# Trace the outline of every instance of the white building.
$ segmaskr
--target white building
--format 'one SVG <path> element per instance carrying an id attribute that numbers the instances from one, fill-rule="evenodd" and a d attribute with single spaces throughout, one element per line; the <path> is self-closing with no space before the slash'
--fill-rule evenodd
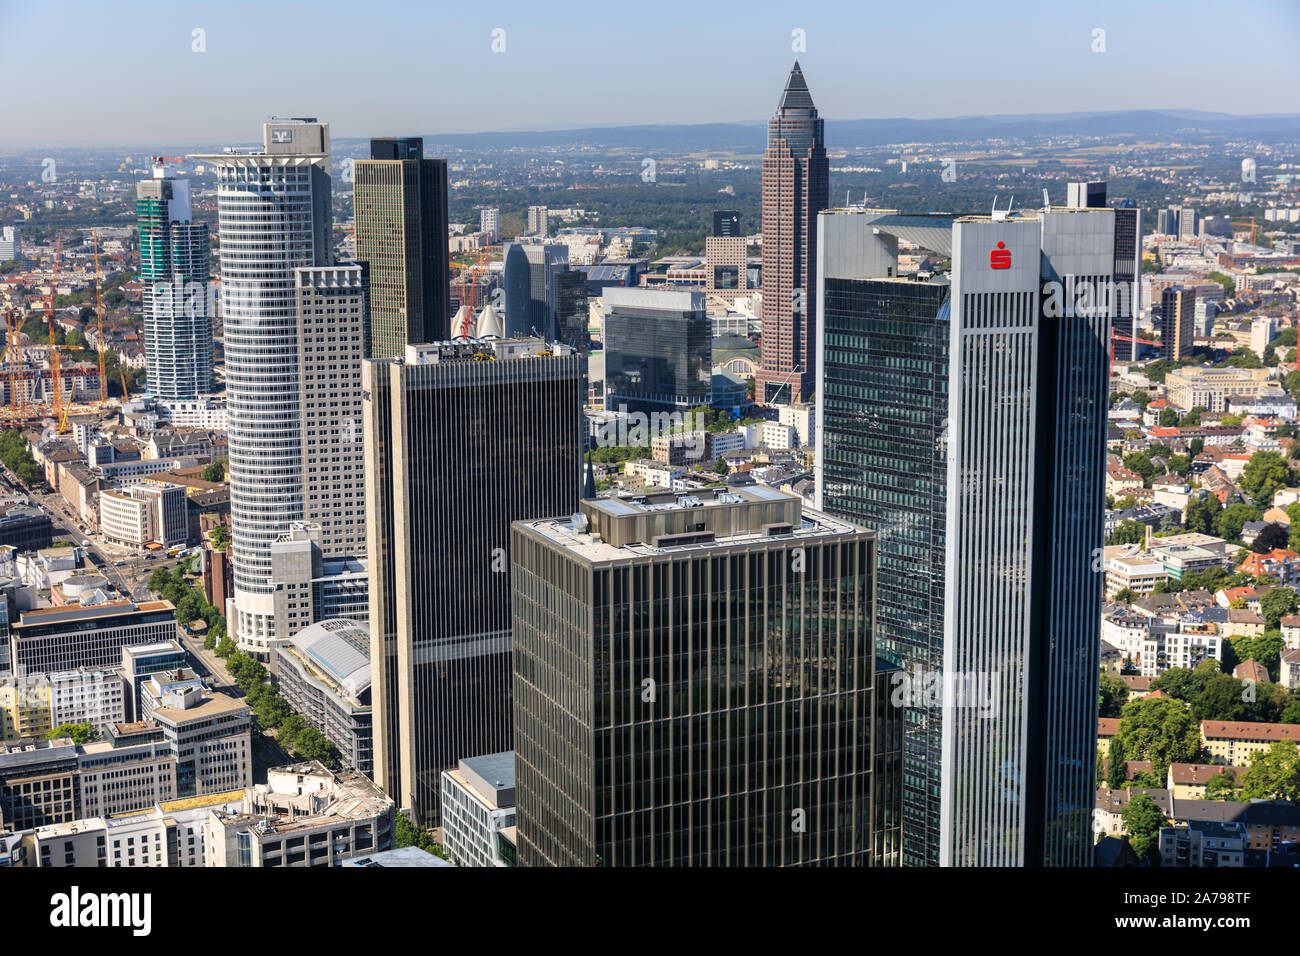
<path id="1" fill-rule="evenodd" d="M 816 445 L 816 408 L 810 404 L 803 403 L 799 404 L 778 405 L 779 424 L 794 427 L 799 445 L 810 447 Z"/>
<path id="2" fill-rule="evenodd" d="M 188 501 L 184 487 L 167 483 L 142 483 L 115 490 L 104 490 L 99 497 L 99 527 L 105 538 L 114 543 L 137 548 L 155 542 L 168 548 L 182 546 L 188 542 Z"/>
<path id="3" fill-rule="evenodd" d="M 263 148 L 255 151 L 235 150 L 195 157 L 216 172 L 226 366 L 234 594 L 229 620 L 240 647 L 267 659 L 274 645 L 275 615 L 270 548 L 292 521 L 304 519 L 310 508 L 331 513 L 349 492 L 359 511 L 351 526 L 331 524 L 329 533 L 350 532 L 358 542 L 365 531 L 360 521 L 360 410 L 351 402 L 331 408 L 338 396 L 359 385 L 351 373 L 359 372 L 363 299 L 357 268 L 331 267 L 331 189 L 329 127 L 312 119 L 273 120 L 263 125 Z M 314 474 L 305 462 L 309 432 L 315 447 L 334 450 L 324 476 Z M 250 209 L 276 208 L 276 216 L 248 215 Z M 353 488 L 331 487 L 353 483 L 343 477 L 351 471 L 358 475 Z M 304 366 L 315 381 L 305 384 Z"/>
<path id="4" fill-rule="evenodd" d="M 459 760 L 457 769 L 443 771 L 441 775 L 441 818 L 443 833 L 443 845 L 451 859 L 459 866 L 474 867 L 506 866 L 499 848 L 500 834 L 514 827 L 516 818 L 514 752 L 505 752 Z"/>
<path id="5" fill-rule="evenodd" d="M 66 724 L 89 724 L 97 728 L 126 721 L 128 692 L 126 683 L 121 675 L 113 671 L 83 668 L 49 674 L 51 713 L 51 727 L 57 727 Z"/>

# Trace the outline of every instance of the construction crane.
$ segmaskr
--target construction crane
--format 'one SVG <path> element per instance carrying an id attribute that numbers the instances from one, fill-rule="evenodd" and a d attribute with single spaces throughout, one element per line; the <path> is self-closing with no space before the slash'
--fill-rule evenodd
<path id="1" fill-rule="evenodd" d="M 119 372 L 121 377 L 121 381 L 123 393 L 123 402 L 125 403 L 128 398 L 128 391 L 124 371 L 119 365 Z"/>
<path id="2" fill-rule="evenodd" d="M 1253 219 L 1243 219 L 1231 220 L 1231 227 L 1234 232 L 1240 230 L 1244 231 L 1247 227 L 1250 231 L 1250 241 L 1252 245 L 1255 244 L 1259 223 Z"/>
<path id="3" fill-rule="evenodd" d="M 69 394 L 63 410 L 57 433 L 62 434 L 66 431 L 67 418 L 72 402 L 74 390 L 69 388 Z"/>
<path id="4" fill-rule="evenodd" d="M 10 417 L 15 427 L 21 427 L 23 406 L 24 402 L 19 392 L 19 384 L 21 368 L 21 326 L 17 323 L 20 316 L 18 310 L 10 308 L 6 313 L 6 356 L 8 367 L 8 380 L 10 403 Z"/>
<path id="5" fill-rule="evenodd" d="M 54 257 L 47 314 L 50 354 L 49 358 L 52 387 L 53 403 L 51 410 L 53 414 L 57 414 L 57 410 L 62 404 L 62 387 L 59 356 L 59 352 L 55 337 L 54 306 L 58 267 L 61 248 L 61 237 L 57 237 Z"/>
<path id="6" fill-rule="evenodd" d="M 100 407 L 103 408 L 107 403 L 107 388 L 105 375 L 103 319 L 98 251 L 97 230 L 93 230 L 94 248 L 96 311 L 98 322 L 98 333 L 97 346 L 99 369 L 99 378 L 101 395 L 100 400 Z"/>

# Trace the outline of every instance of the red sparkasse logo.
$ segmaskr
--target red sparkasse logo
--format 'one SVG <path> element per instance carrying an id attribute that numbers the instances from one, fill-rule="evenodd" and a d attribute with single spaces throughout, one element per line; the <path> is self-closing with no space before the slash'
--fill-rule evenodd
<path id="1" fill-rule="evenodd" d="M 1005 244 L 999 240 L 996 249 L 990 251 L 989 262 L 991 269 L 1009 269 L 1011 264 L 1011 254 L 1010 250 L 1005 249 Z"/>

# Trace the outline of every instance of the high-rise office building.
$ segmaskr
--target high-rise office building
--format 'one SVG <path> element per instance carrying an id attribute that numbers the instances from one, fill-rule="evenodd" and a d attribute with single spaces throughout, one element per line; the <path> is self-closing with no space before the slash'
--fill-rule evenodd
<path id="1" fill-rule="evenodd" d="M 209 305 L 209 236 L 207 223 L 193 221 L 190 181 L 173 178 L 161 164 L 154 167 L 153 178 L 137 184 L 137 215 L 141 262 L 140 272 L 148 395 L 161 400 L 185 399 L 213 391 L 213 319 Z"/>
<path id="2" fill-rule="evenodd" d="M 500 209 L 495 207 L 481 209 L 480 218 L 480 230 L 486 242 L 493 243 L 500 237 Z"/>
<path id="3" fill-rule="evenodd" d="M 1179 233 L 1178 222 L 1178 210 L 1176 207 L 1160 209 L 1157 215 L 1157 232 L 1163 235 L 1175 236 Z"/>
<path id="4" fill-rule="evenodd" d="M 1177 208 L 1178 212 L 1178 239 L 1183 240 L 1189 240 L 1197 238 L 1199 234 L 1199 213 L 1196 208 L 1184 205 Z"/>
<path id="5" fill-rule="evenodd" d="M 769 120 L 767 148 L 762 161 L 762 319 L 761 366 L 756 375 L 756 399 L 763 404 L 794 402 L 814 389 L 815 338 L 813 332 L 817 310 L 816 239 L 817 215 L 829 205 L 829 165 L 824 143 L 824 121 L 819 117 L 799 65 L 796 61 L 774 116 Z"/>
<path id="6" fill-rule="evenodd" d="M 1195 306 L 1197 297 L 1195 287 L 1174 286 L 1162 290 L 1160 309 L 1161 333 L 1161 357 L 1174 362 L 1190 356 L 1194 345 L 1194 328 Z"/>
<path id="7" fill-rule="evenodd" d="M 800 498 L 758 485 L 732 491 L 583 500 L 578 514 L 515 523 L 512 536 L 518 862 L 524 866 L 647 866 L 898 865 L 900 720 L 888 701 L 893 668 L 876 664 L 873 636 L 874 539 L 860 527 L 805 509 Z"/>
<path id="8" fill-rule="evenodd" d="M 549 227 L 549 212 L 548 207 L 539 205 L 528 206 L 527 215 L 527 234 L 547 236 Z"/>
<path id="9" fill-rule="evenodd" d="M 329 525 L 321 545 L 329 553 L 346 550 L 358 542 L 358 518 L 341 517 L 349 502 L 359 512 L 360 422 L 346 415 L 356 415 L 364 315 L 363 270 L 355 265 L 331 265 L 331 190 L 328 125 L 309 119 L 276 119 L 263 125 L 264 148 L 198 156 L 217 176 L 226 365 L 234 595 L 229 620 L 240 647 L 268 660 L 274 651 L 277 630 L 270 548 L 295 521 L 311 518 Z"/>
<path id="10" fill-rule="evenodd" d="M 713 213 L 713 237 L 741 237 L 740 222 L 740 212 L 731 210 L 718 210 Z"/>
<path id="11" fill-rule="evenodd" d="M 606 408 L 617 409 L 625 404 L 630 411 L 651 412 L 682 412 L 711 401 L 712 363 L 712 324 L 705 310 L 704 292 L 634 288 L 608 288 L 603 295 L 605 314 L 603 322 L 606 394 Z"/>
<path id="12" fill-rule="evenodd" d="M 365 352 L 367 357 L 399 356 L 406 345 L 449 338 L 450 298 L 447 161 L 424 158 L 421 137 L 371 139 L 371 158 L 354 163 L 354 211 L 357 260 L 369 263 L 369 313 Z"/>
<path id="13" fill-rule="evenodd" d="M 552 340 L 557 339 L 558 329 L 556 302 L 556 277 L 568 269 L 568 247 L 561 243 L 508 243 L 503 255 L 503 276 L 505 292 L 505 332 L 508 337 L 540 336 Z"/>
<path id="14" fill-rule="evenodd" d="M 1115 227 L 1114 246 L 1114 268 L 1112 280 L 1114 284 L 1115 306 L 1112 322 L 1112 344 L 1114 359 L 1127 363 L 1137 358 L 1139 344 L 1135 339 L 1136 317 L 1140 315 L 1141 235 L 1141 214 L 1136 204 L 1128 200 L 1121 200 L 1113 207 Z M 1088 182 L 1070 182 L 1067 187 L 1067 208 L 1107 208 L 1107 183 L 1103 181 Z"/>
<path id="15" fill-rule="evenodd" d="M 566 268 L 553 276 L 556 319 L 556 340 L 572 347 L 586 355 L 590 349 L 590 310 L 586 273 L 577 269 Z"/>
<path id="16" fill-rule="evenodd" d="M 721 298 L 729 302 L 748 293 L 747 256 L 747 243 L 744 236 L 707 236 L 705 248 L 706 284 L 705 290 L 709 295 Z"/>
<path id="17" fill-rule="evenodd" d="M 0 231 L 0 262 L 19 260 L 23 258 L 22 251 L 21 228 L 17 226 L 5 226 Z"/>
<path id="18" fill-rule="evenodd" d="M 914 683 L 941 688 L 939 697 L 905 697 L 904 858 L 909 865 L 1086 865 L 1090 848 L 1100 584 L 1090 567 L 1092 549 L 1101 545 L 1108 363 L 1117 209 L 1084 208 L 955 219 L 839 209 L 821 216 L 820 268 L 823 293 L 818 365 L 822 428 L 817 460 L 818 506 L 875 530 L 879 540 L 878 618 L 881 653 L 905 666 Z M 897 277 L 897 243 L 902 238 L 953 260 L 951 273 L 922 280 Z"/>
<path id="19" fill-rule="evenodd" d="M 562 345 L 538 340 L 500 339 L 410 346 L 400 359 L 367 361 L 364 368 L 366 469 L 375 780 L 421 823 L 438 823 L 440 774 L 465 758 L 511 750 L 511 652 L 509 522 L 574 510 L 580 497 L 587 359 Z"/>

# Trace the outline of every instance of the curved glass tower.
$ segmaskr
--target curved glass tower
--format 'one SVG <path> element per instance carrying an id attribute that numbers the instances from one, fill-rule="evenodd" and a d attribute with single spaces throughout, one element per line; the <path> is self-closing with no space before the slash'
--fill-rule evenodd
<path id="1" fill-rule="evenodd" d="M 270 549 L 292 521 L 303 519 L 304 492 L 298 330 L 295 269 L 329 264 L 330 217 L 329 124 L 297 119 L 264 123 L 264 149 L 260 151 L 231 151 L 194 157 L 212 167 L 217 177 L 228 417 L 235 614 L 229 618 L 239 647 L 260 654 L 269 654 L 275 631 Z"/>

